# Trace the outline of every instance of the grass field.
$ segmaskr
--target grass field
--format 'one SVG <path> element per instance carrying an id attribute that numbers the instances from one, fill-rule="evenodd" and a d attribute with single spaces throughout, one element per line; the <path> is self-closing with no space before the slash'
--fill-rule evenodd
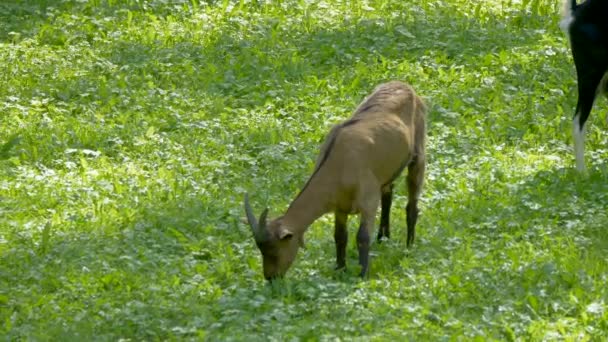
<path id="1" fill-rule="evenodd" d="M 352 339 L 433 341 L 540 340 L 593 341 L 608 340 L 608 163 L 608 133 L 605 98 L 599 99 L 589 121 L 587 147 L 588 177 L 576 174 L 571 145 L 571 120 L 576 100 L 576 79 L 567 41 L 558 26 L 561 7 L 557 0 L 464 1 L 460 0 L 381 1 L 377 0 L 182 1 L 176 0 L 15 0 L 0 2 L 0 339 L 8 341 L 131 340 L 208 340 L 279 341 Z M 428 170 L 416 243 L 409 251 L 405 246 L 405 184 L 400 180 L 394 204 L 393 239 L 381 245 L 373 243 L 370 280 L 360 281 L 353 238 L 348 246 L 346 274 L 334 272 L 333 216 L 327 215 L 313 224 L 306 236 L 307 245 L 285 279 L 269 286 L 262 278 L 260 256 L 247 226 L 241 223 L 243 194 L 249 191 L 256 213 L 269 206 L 272 216 L 282 213 L 311 173 L 320 141 L 332 125 L 349 116 L 356 105 L 375 85 L 393 78 L 409 82 L 429 104 Z M 350 219 L 350 232 L 353 237 L 358 220 Z"/>

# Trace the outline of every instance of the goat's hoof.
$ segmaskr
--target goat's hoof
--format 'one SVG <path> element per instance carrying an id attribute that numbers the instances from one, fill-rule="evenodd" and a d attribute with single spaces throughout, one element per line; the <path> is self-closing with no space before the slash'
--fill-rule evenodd
<path id="1" fill-rule="evenodd" d="M 387 235 L 382 235 L 384 236 L 379 236 L 377 237 L 377 241 L 378 243 L 382 243 L 383 241 L 387 241 L 391 238 Z"/>
<path id="2" fill-rule="evenodd" d="M 378 231 L 377 239 L 378 243 L 380 243 L 384 240 L 386 240 L 390 238 L 390 234 L 388 232 L 388 228 L 384 227 L 379 227 L 379 233 Z"/>
<path id="3" fill-rule="evenodd" d="M 365 266 L 362 265 L 362 268 L 360 274 L 359 274 L 362 279 L 366 279 L 368 274 L 369 267 Z"/>

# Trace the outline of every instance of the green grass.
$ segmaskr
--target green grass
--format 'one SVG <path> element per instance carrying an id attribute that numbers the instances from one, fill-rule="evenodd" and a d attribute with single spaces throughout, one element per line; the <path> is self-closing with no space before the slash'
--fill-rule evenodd
<path id="1" fill-rule="evenodd" d="M 587 145 L 588 178 L 576 174 L 571 149 L 571 119 L 576 99 L 574 70 L 565 34 L 558 29 L 560 5 L 557 0 L 490 1 L 438 0 L 406 1 L 284 1 L 18 0 L 0 2 L 0 335 L 2 340 L 330 340 L 339 339 L 440 341 L 531 340 L 599 341 L 608 339 L 608 232 L 608 128 L 604 118 L 607 102 L 600 98 L 589 121 Z M 247 227 L 241 223 L 243 194 L 248 190 L 257 213 L 267 205 L 275 216 L 287 207 L 312 170 L 319 143 L 333 124 L 349 116 L 357 103 L 379 83 L 395 78 L 411 83 L 430 105 L 428 139 L 429 164 L 415 247 L 405 249 L 405 187 L 400 180 L 393 218 L 394 239 L 381 245 L 373 244 L 370 280 L 357 278 L 356 247 L 350 241 L 346 274 L 334 273 L 333 218 L 329 215 L 314 223 L 306 236 L 308 249 L 301 252 L 286 279 L 270 286 L 262 278 L 260 256 Z M 358 222 L 351 218 L 351 237 Z"/>

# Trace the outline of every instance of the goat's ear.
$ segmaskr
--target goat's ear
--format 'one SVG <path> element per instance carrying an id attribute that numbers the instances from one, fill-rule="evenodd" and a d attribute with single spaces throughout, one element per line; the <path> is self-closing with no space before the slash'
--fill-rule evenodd
<path id="1" fill-rule="evenodd" d="M 244 200 L 244 204 L 247 218 L 247 222 L 248 222 L 253 234 L 254 238 L 257 243 L 264 241 L 268 238 L 267 233 L 266 222 L 266 218 L 268 213 L 268 209 L 264 210 L 264 211 L 261 215 L 259 220 L 256 220 L 255 216 L 252 211 L 252 209 L 249 203 L 248 194 L 245 194 Z"/>
<path id="2" fill-rule="evenodd" d="M 292 238 L 293 237 L 293 233 L 288 229 L 284 228 L 280 228 L 278 232 L 278 236 L 279 240 L 288 240 Z"/>

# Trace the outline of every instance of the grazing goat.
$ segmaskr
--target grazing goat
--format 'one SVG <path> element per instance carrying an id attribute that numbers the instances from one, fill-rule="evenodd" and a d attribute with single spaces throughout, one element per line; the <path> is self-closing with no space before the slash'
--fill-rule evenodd
<path id="1" fill-rule="evenodd" d="M 571 46 L 572 53 L 577 73 L 578 87 L 578 100 L 573 121 L 573 135 L 577 169 L 581 171 L 585 171 L 584 153 L 585 125 L 598 92 L 608 96 L 608 0 L 588 0 L 578 5 L 576 0 L 564 0 L 564 14 L 561 27 L 567 31 Z"/>
<path id="2" fill-rule="evenodd" d="M 378 86 L 371 95 L 360 104 L 351 118 L 333 127 L 321 147 L 314 171 L 304 187 L 290 205 L 283 216 L 267 222 L 268 209 L 264 210 L 259 219 L 254 216 L 246 193 L 244 201 L 246 215 L 256 243 L 262 254 L 264 277 L 269 280 L 284 275 L 294 260 L 299 247 L 303 246 L 303 236 L 309 225 L 322 215 L 333 210 L 335 214 L 335 231 L 334 235 L 337 255 L 337 269 L 346 268 L 347 218 L 349 214 L 360 213 L 360 225 L 357 236 L 361 276 L 365 277 L 368 271 L 370 236 L 373 229 L 377 208 L 381 203 L 381 223 L 378 238 L 389 237 L 389 216 L 392 199 L 393 183 L 405 167 L 408 167 L 407 184 L 408 188 L 407 221 L 407 247 L 413 244 L 418 213 L 417 203 L 422 187 L 426 165 L 425 150 L 425 120 L 426 106 L 409 85 L 395 80 Z"/>

